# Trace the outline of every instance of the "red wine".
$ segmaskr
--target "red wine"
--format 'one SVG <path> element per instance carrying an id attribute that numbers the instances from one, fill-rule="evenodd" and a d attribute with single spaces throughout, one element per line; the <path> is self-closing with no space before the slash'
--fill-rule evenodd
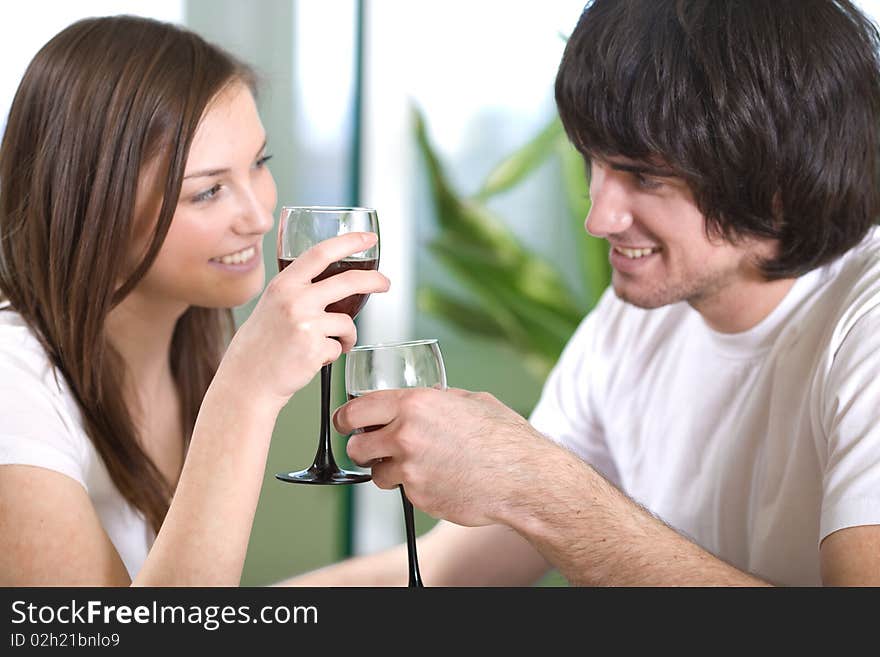
<path id="1" fill-rule="evenodd" d="M 344 260 L 335 262 L 328 266 L 321 274 L 314 278 L 312 282 L 318 282 L 336 274 L 351 270 L 378 270 L 378 259 L 374 259 Z M 368 294 L 354 294 L 331 304 L 326 307 L 326 312 L 349 314 L 353 319 L 362 308 L 366 302 Z M 278 258 L 278 269 L 281 271 L 294 260 Z"/>

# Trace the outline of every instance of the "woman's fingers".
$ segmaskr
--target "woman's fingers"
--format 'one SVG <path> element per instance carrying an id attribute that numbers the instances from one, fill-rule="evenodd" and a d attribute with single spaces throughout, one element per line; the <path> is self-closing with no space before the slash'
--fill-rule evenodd
<path id="1" fill-rule="evenodd" d="M 326 365 L 334 362 L 341 356 L 343 347 L 339 340 L 332 338 L 326 338 L 324 342 L 324 359 L 323 364 Z"/>
<path id="2" fill-rule="evenodd" d="M 375 233 L 353 232 L 327 239 L 311 247 L 296 258 L 279 276 L 298 277 L 307 281 L 311 281 L 322 273 L 333 263 L 370 248 L 377 243 L 379 237 Z"/>
<path id="3" fill-rule="evenodd" d="M 332 264 L 374 247 L 378 238 L 375 233 L 349 233 L 325 240 L 306 251 L 270 281 L 253 312 L 236 333 L 224 359 L 236 372 L 236 378 L 250 380 L 249 388 L 274 400 L 287 399 L 311 380 L 322 365 L 336 361 L 343 351 L 348 351 L 356 344 L 357 332 L 350 316 L 325 310 L 333 303 L 355 294 L 367 294 L 388 290 L 388 279 L 376 271 L 350 271 L 330 278 L 328 284 L 311 282 Z"/>
<path id="4" fill-rule="evenodd" d="M 282 285 L 281 289 L 286 289 L 288 284 L 297 281 L 310 287 L 309 297 L 312 303 L 322 309 L 347 297 L 358 294 L 369 294 L 387 291 L 391 285 L 388 278 L 376 270 L 347 270 L 316 283 L 310 282 L 322 273 L 332 264 L 354 254 L 368 249 L 376 243 L 377 237 L 375 233 L 349 233 L 325 240 L 315 245 L 298 257 L 276 277 Z"/>
<path id="5" fill-rule="evenodd" d="M 361 270 L 348 270 L 313 284 L 313 289 L 316 295 L 315 299 L 325 307 L 335 302 L 355 294 L 368 294 L 388 291 L 391 281 L 383 274 L 374 270 L 367 271 Z"/>
<path id="6" fill-rule="evenodd" d="M 327 313 L 320 319 L 320 329 L 322 334 L 329 337 L 336 338 L 341 344 L 341 353 L 347 352 L 356 344 L 357 336 L 356 327 L 352 319 L 349 315 L 341 313 Z"/>

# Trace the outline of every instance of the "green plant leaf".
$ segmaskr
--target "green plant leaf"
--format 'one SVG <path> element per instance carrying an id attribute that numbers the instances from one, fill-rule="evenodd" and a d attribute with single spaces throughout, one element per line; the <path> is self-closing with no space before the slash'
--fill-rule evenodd
<path id="1" fill-rule="evenodd" d="M 592 308 L 609 284 L 611 271 L 608 259 L 608 246 L 606 241 L 587 234 L 584 227 L 584 223 L 591 206 L 588 185 L 588 174 L 583 157 L 570 143 L 564 135 L 557 143 L 557 150 L 562 166 L 562 171 L 573 231 L 576 236 L 580 273 L 587 289 L 588 309 Z"/>
<path id="2" fill-rule="evenodd" d="M 539 301 L 527 297 L 512 283 L 507 271 L 487 266 L 485 261 L 464 256 L 460 252 L 445 250 L 437 245 L 431 245 L 437 256 L 457 278 L 465 283 L 509 333 L 511 340 L 523 345 L 531 344 L 531 350 L 554 357 L 558 356 L 565 343 L 580 321 L 580 316 L 569 313 L 565 315 Z"/>
<path id="3" fill-rule="evenodd" d="M 471 288 L 477 283 L 482 287 L 491 286 L 493 293 L 504 297 L 519 298 L 536 307 L 536 311 L 553 314 L 563 321 L 576 324 L 583 315 L 580 302 L 568 288 L 558 273 L 535 255 L 523 252 L 512 260 L 502 258 L 492 251 L 448 237 L 440 237 L 430 245 L 431 250 L 447 262 L 456 265 L 460 271 L 467 271 L 470 278 L 466 278 L 462 281 Z"/>
<path id="4" fill-rule="evenodd" d="M 437 213 L 437 218 L 442 228 L 459 233 L 480 244 L 494 248 L 501 252 L 516 250 L 518 246 L 514 237 L 508 228 L 500 221 L 478 204 L 460 199 L 453 191 L 429 141 L 424 121 L 418 110 L 414 109 L 414 122 L 417 143 L 428 169 L 430 183 Z"/>
<path id="5" fill-rule="evenodd" d="M 430 286 L 424 286 L 419 289 L 417 295 L 417 304 L 420 309 L 431 314 L 451 321 L 461 328 L 475 334 L 490 338 L 506 337 L 507 333 L 502 325 L 493 316 L 478 306 L 458 300 L 438 288 Z"/>
<path id="6" fill-rule="evenodd" d="M 483 201 L 514 186 L 545 162 L 555 149 L 559 136 L 565 134 L 558 118 L 554 117 L 541 131 L 538 135 L 515 152 L 503 160 L 490 172 L 479 191 L 474 197 L 478 200 Z"/>
<path id="7" fill-rule="evenodd" d="M 413 107 L 416 140 L 426 166 L 440 234 L 428 247 L 436 258 L 464 287 L 469 298 L 465 301 L 431 286 L 419 289 L 419 307 L 448 321 L 464 331 L 506 344 L 517 352 L 531 372 L 540 378 L 546 376 L 584 315 L 607 284 L 609 273 L 606 242 L 585 235 L 581 224 L 589 206 L 583 161 L 568 143 L 558 119 L 551 121 L 538 136 L 499 164 L 488 177 L 480 192 L 473 198 L 463 197 L 453 189 L 429 139 L 423 116 Z M 518 184 L 554 153 L 561 159 L 563 184 L 578 241 L 580 267 L 588 289 L 587 302 L 571 290 L 557 267 L 521 243 L 504 221 L 485 206 L 484 199 Z"/>
<path id="8" fill-rule="evenodd" d="M 563 178 L 564 187 L 569 208 L 572 214 L 581 224 L 589 211 L 590 205 L 588 178 L 588 172 L 582 155 L 569 142 L 567 136 L 563 133 L 556 140 L 555 147 L 560 159 Z"/>
<path id="9" fill-rule="evenodd" d="M 481 286 L 477 284 L 476 289 L 472 291 L 484 307 L 483 314 L 491 316 L 491 322 L 488 326 L 496 326 L 499 330 L 500 338 L 517 350 L 523 350 L 526 344 L 525 351 L 531 351 L 533 347 L 529 342 L 529 337 L 521 323 L 508 307 L 496 297 Z M 451 273 L 457 278 L 462 279 L 461 269 L 453 264 L 449 265 Z M 471 274 L 464 272 L 464 278 L 468 279 Z M 478 332 L 485 335 L 488 328 Z M 468 320 L 465 324 L 470 324 L 472 320 Z M 466 328 L 462 324 L 458 328 Z"/>
<path id="10" fill-rule="evenodd" d="M 606 240 L 587 235 L 583 240 L 582 256 L 583 260 L 583 268 L 587 271 L 586 280 L 588 288 L 588 300 L 590 310 L 594 307 L 610 283 L 611 279 L 611 270 L 609 258 L 609 246 Z"/>

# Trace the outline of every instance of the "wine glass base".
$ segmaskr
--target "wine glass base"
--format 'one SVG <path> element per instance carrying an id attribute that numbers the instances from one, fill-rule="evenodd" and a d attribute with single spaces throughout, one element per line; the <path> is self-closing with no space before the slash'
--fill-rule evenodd
<path id="1" fill-rule="evenodd" d="M 363 483 L 371 480 L 371 475 L 368 473 L 361 473 L 341 470 L 329 471 L 324 471 L 311 468 L 297 472 L 279 473 L 275 475 L 276 479 L 289 483 L 293 483 L 319 485 L 339 485 Z"/>

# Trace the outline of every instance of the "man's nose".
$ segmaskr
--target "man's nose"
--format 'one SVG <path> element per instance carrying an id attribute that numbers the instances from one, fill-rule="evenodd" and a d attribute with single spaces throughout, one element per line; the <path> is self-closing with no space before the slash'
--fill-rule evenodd
<path id="1" fill-rule="evenodd" d="M 606 172 L 593 171 L 590 188 L 591 206 L 585 221 L 585 228 L 591 235 L 601 238 L 606 238 L 611 235 L 621 233 L 630 227 L 633 221 L 627 193 L 622 184 Z"/>

